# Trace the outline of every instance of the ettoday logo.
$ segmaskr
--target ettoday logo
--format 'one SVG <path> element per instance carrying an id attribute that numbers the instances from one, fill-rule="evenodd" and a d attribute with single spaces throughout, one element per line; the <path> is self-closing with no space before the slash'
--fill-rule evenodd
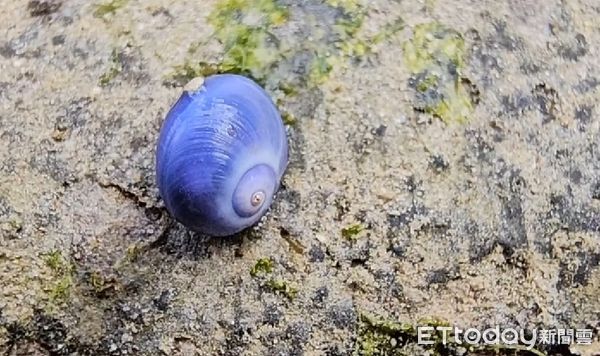
<path id="1" fill-rule="evenodd" d="M 482 330 L 474 328 L 462 329 L 454 326 L 417 326 L 418 344 L 423 345 L 430 345 L 441 340 L 442 344 L 452 343 L 460 345 L 464 343 L 472 345 L 514 345 L 518 344 L 525 345 L 527 349 L 531 349 L 537 344 L 544 344 L 549 345 L 564 344 L 568 345 L 573 343 L 584 344 L 591 344 L 593 335 L 591 329 L 554 329 L 550 330 L 546 329 L 534 329 L 530 330 L 509 328 L 502 329 L 498 326 Z"/>

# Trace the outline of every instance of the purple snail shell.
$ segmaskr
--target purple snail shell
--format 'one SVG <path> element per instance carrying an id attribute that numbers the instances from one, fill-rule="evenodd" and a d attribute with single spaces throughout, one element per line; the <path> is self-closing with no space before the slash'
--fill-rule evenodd
<path id="1" fill-rule="evenodd" d="M 156 156 L 156 175 L 159 192 L 170 214 L 189 229 L 213 236 L 227 236 L 235 234 L 256 223 L 269 209 L 287 166 L 288 158 L 288 146 L 286 133 L 280 114 L 268 94 L 257 84 L 244 76 L 229 74 L 220 74 L 207 77 L 201 87 L 194 91 L 185 91 L 167 114 L 159 135 Z"/>

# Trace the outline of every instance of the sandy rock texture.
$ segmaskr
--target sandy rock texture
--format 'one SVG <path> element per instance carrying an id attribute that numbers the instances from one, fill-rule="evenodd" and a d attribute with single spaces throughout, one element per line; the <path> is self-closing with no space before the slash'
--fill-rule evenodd
<path id="1" fill-rule="evenodd" d="M 597 104 L 600 98 L 600 7 L 595 0 L 500 0 L 412 1 L 236 0 L 0 1 L 0 353 L 11 355 L 423 355 L 591 355 L 600 353 L 600 122 Z M 234 237 L 213 239 L 195 234 L 173 221 L 162 205 L 153 177 L 155 144 L 163 118 L 190 78 L 221 71 L 241 71 L 263 84 L 285 114 L 291 151 L 290 164 L 272 209 L 259 225 Z M 534 329 L 593 329 L 592 345 L 537 345 L 534 353 L 517 349 L 418 344 L 414 328 L 425 324 L 481 328 L 495 326 Z"/>

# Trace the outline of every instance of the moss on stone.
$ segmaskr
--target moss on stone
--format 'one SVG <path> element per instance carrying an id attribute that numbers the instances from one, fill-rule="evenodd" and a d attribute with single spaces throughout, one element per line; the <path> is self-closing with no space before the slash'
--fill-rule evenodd
<path id="1" fill-rule="evenodd" d="M 412 39 L 404 43 L 403 49 L 405 62 L 408 68 L 414 73 L 418 73 L 423 71 L 436 65 L 440 66 L 452 63 L 459 69 L 463 66 L 464 62 L 465 46 L 464 40 L 460 33 L 436 22 L 417 25 L 414 30 L 414 34 Z"/>
<path id="2" fill-rule="evenodd" d="M 251 276 L 255 277 L 262 274 L 267 274 L 272 273 L 274 265 L 273 261 L 269 258 L 262 258 L 257 261 L 255 265 L 251 268 L 250 273 Z"/>
<path id="3" fill-rule="evenodd" d="M 105 296 L 120 289 L 120 285 L 118 281 L 114 277 L 108 276 L 103 273 L 99 271 L 94 271 L 90 273 L 87 281 L 97 296 Z"/>
<path id="4" fill-rule="evenodd" d="M 285 111 L 283 112 L 282 113 L 282 119 L 285 125 L 290 126 L 294 126 L 297 124 L 297 120 L 294 115 L 289 112 Z"/>
<path id="5" fill-rule="evenodd" d="M 402 355 L 401 346 L 397 343 L 417 333 L 412 325 L 380 320 L 374 317 L 362 313 L 359 318 L 359 322 L 358 333 L 354 355 L 374 356 L 377 355 Z"/>
<path id="6" fill-rule="evenodd" d="M 326 3 L 331 6 L 341 8 L 345 10 L 346 11 L 353 12 L 357 12 L 361 10 L 362 9 L 361 2 L 357 0 L 326 0 Z"/>
<path id="7" fill-rule="evenodd" d="M 413 73 L 414 86 L 418 93 L 416 108 L 439 118 L 446 122 L 465 122 L 472 112 L 477 102 L 470 87 L 464 84 L 469 81 L 462 77 L 462 72 L 465 64 L 464 60 L 465 54 L 465 43 L 461 34 L 456 31 L 436 22 L 415 26 L 413 38 L 403 44 L 405 66 Z"/>
<path id="8" fill-rule="evenodd" d="M 140 245 L 136 244 L 132 244 L 128 246 L 126 253 L 126 260 L 129 262 L 136 262 L 142 253 L 142 248 Z"/>
<path id="9" fill-rule="evenodd" d="M 354 240 L 356 239 L 358 234 L 364 230 L 364 227 L 360 224 L 355 224 L 350 226 L 349 226 L 341 230 L 342 237 L 349 240 Z"/>
<path id="10" fill-rule="evenodd" d="M 53 250 L 43 256 L 44 262 L 52 271 L 54 277 L 45 288 L 48 297 L 52 302 L 59 303 L 66 301 L 69 297 L 71 288 L 73 284 L 73 278 L 74 266 L 62 256 L 61 252 L 57 250 Z"/>
<path id="11" fill-rule="evenodd" d="M 362 312 L 359 318 L 359 323 L 357 343 L 355 349 L 355 355 L 363 355 L 367 356 L 382 355 L 405 355 L 407 350 L 412 345 L 418 345 L 418 332 L 416 327 L 409 323 L 405 323 L 381 319 L 381 318 L 363 313 Z M 446 345 L 442 344 L 442 331 L 432 331 L 429 340 L 433 342 L 431 345 L 420 345 L 425 349 L 433 353 L 431 355 L 447 354 L 449 349 Z M 416 325 L 423 326 L 435 327 L 451 325 L 445 320 L 430 318 L 432 319 L 421 319 Z"/>
<path id="12" fill-rule="evenodd" d="M 273 0 L 258 0 L 254 1 L 244 0 L 228 0 L 219 3 L 209 17 L 209 22 L 215 29 L 215 36 L 224 44 L 225 50 L 223 59 L 219 66 L 219 71 L 223 72 L 246 73 L 259 80 L 267 75 L 270 67 L 280 58 L 277 47 L 271 43 L 270 39 L 272 38 L 271 29 L 285 23 L 289 15 L 287 9 L 279 5 Z"/>
<path id="13" fill-rule="evenodd" d="M 129 0 L 111 0 L 111 1 L 103 4 L 97 5 L 96 4 L 96 8 L 94 12 L 94 16 L 100 18 L 105 16 L 109 14 L 113 14 L 120 8 L 126 5 Z"/>
<path id="14" fill-rule="evenodd" d="M 298 292 L 298 289 L 292 286 L 286 281 L 278 279 L 269 279 L 265 285 L 274 292 L 281 294 L 285 296 L 291 300 L 295 298 Z"/>
<path id="15" fill-rule="evenodd" d="M 194 78 L 219 73 L 233 73 L 249 76 L 265 87 L 281 90 L 286 96 L 295 95 L 304 87 L 314 87 L 323 84 L 329 77 L 334 68 L 349 60 L 357 60 L 371 53 L 373 45 L 382 41 L 403 27 L 404 23 L 400 18 L 387 25 L 375 36 L 368 37 L 360 35 L 368 10 L 361 2 L 353 0 L 327 0 L 322 7 L 331 9 L 335 7 L 335 23 L 314 36 L 313 40 L 307 41 L 292 34 L 290 39 L 281 28 L 287 24 L 292 15 L 291 10 L 274 0 L 227 0 L 217 4 L 208 17 L 209 23 L 213 26 L 215 38 L 223 44 L 224 51 L 222 60 L 218 63 L 199 63 L 194 60 L 186 59 L 184 64 L 175 67 L 167 82 L 183 85 Z M 188 58 L 192 58 L 199 45 L 195 44 L 188 51 Z M 310 33 L 305 35 L 312 38 Z"/>
<path id="16" fill-rule="evenodd" d="M 46 265 L 52 269 L 53 271 L 58 272 L 62 268 L 64 261 L 61 252 L 57 250 L 53 250 L 45 255 L 44 257 L 44 261 Z"/>
<path id="17" fill-rule="evenodd" d="M 47 290 L 48 296 L 52 302 L 60 303 L 66 301 L 70 295 L 70 291 L 73 283 L 72 276 L 69 274 L 64 275 L 55 281 Z"/>
<path id="18" fill-rule="evenodd" d="M 406 355 L 411 345 L 419 346 L 431 355 L 439 355 L 454 354 L 453 350 L 460 346 L 465 347 L 471 352 L 478 354 L 511 355 L 545 355 L 541 351 L 534 349 L 529 349 L 524 345 L 471 345 L 463 343 L 459 345 L 454 340 L 452 331 L 448 331 L 446 343 L 443 342 L 444 336 L 442 331 L 432 330 L 428 339 L 433 343 L 426 345 L 418 345 L 419 338 L 417 328 L 411 324 L 379 319 L 380 318 L 362 313 L 360 314 L 357 339 L 354 350 L 354 355 L 372 356 L 379 355 Z M 445 320 L 434 318 L 422 318 L 416 324 L 422 327 L 451 327 L 450 323 Z"/>
<path id="19" fill-rule="evenodd" d="M 311 65 L 308 79 L 310 84 L 315 85 L 322 84 L 328 77 L 330 73 L 333 68 L 334 59 L 327 57 L 323 55 L 317 55 L 312 62 Z"/>
<path id="20" fill-rule="evenodd" d="M 109 62 L 109 67 L 105 73 L 100 76 L 99 81 L 100 86 L 105 86 L 109 84 L 123 69 L 120 60 L 119 52 L 117 49 L 113 49 Z"/>

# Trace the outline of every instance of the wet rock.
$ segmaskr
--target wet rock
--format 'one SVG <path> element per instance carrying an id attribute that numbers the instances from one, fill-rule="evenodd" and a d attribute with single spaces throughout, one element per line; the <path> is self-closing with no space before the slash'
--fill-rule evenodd
<path id="1" fill-rule="evenodd" d="M 515 51 L 523 47 L 522 40 L 514 35 L 509 34 L 509 30 L 507 28 L 507 22 L 500 20 L 493 20 L 492 24 L 494 29 L 495 33 L 490 36 L 487 40 L 488 46 L 495 48 L 499 47 L 509 51 Z"/>
<path id="2" fill-rule="evenodd" d="M 65 43 L 65 40 L 66 36 L 64 35 L 57 35 L 53 37 L 52 38 L 52 45 L 57 46 L 61 45 Z"/>
<path id="3" fill-rule="evenodd" d="M 456 270 L 451 270 L 444 268 L 438 269 L 430 272 L 427 278 L 428 284 L 445 284 L 449 281 L 458 278 Z"/>
<path id="4" fill-rule="evenodd" d="M 588 44 L 584 35 L 579 33 L 575 35 L 574 40 L 570 43 L 559 46 L 558 51 L 559 55 L 564 58 L 573 61 L 577 61 L 588 53 Z"/>
<path id="5" fill-rule="evenodd" d="M 592 194 L 592 198 L 598 200 L 600 200 L 600 182 L 598 182 L 593 185 Z"/>
<path id="6" fill-rule="evenodd" d="M 563 226 L 573 231 L 600 232 L 600 212 L 593 208 L 586 205 L 579 205 L 574 203 L 572 197 L 561 195 L 553 195 L 550 200 L 551 209 L 548 213 L 548 216 L 559 220 Z"/>
<path id="7" fill-rule="evenodd" d="M 313 262 L 323 262 L 325 258 L 325 254 L 321 247 L 318 245 L 312 245 L 309 251 L 310 261 Z"/>
<path id="8" fill-rule="evenodd" d="M 375 271 L 374 276 L 378 282 L 380 287 L 380 299 L 385 300 L 382 296 L 390 296 L 394 298 L 402 298 L 403 293 L 402 286 L 397 282 L 394 272 L 380 271 Z"/>
<path id="9" fill-rule="evenodd" d="M 265 323 L 273 326 L 278 325 L 284 314 L 283 311 L 280 310 L 277 305 L 273 304 L 268 304 L 265 308 L 263 314 L 263 322 Z"/>
<path id="10" fill-rule="evenodd" d="M 433 170 L 438 173 L 440 173 L 449 169 L 449 164 L 442 155 L 435 155 L 431 157 L 430 165 Z"/>
<path id="11" fill-rule="evenodd" d="M 324 286 L 319 288 L 314 292 L 312 299 L 312 300 L 315 306 L 319 307 L 323 307 L 326 301 L 329 294 L 329 292 L 328 287 Z"/>
<path id="12" fill-rule="evenodd" d="M 465 354 L 467 348 L 417 345 L 410 321 L 431 317 L 431 299 L 438 303 L 439 321 L 481 327 L 491 323 L 542 328 L 581 328 L 599 306 L 593 295 L 600 271 L 596 237 L 600 231 L 600 184 L 595 115 L 599 82 L 592 49 L 600 35 L 583 25 L 594 22 L 594 1 L 580 0 L 581 11 L 563 1 L 494 3 L 458 1 L 454 4 L 383 0 L 378 2 L 265 0 L 251 9 L 243 0 L 188 2 L 183 6 L 159 1 L 144 7 L 125 1 L 70 1 L 28 0 L 0 11 L 6 34 L 0 41 L 0 286 L 9 285 L 1 291 L 0 344 L 7 342 L 12 354 L 64 355 L 236 355 L 252 353 L 279 355 L 349 355 L 371 350 L 373 344 L 400 354 Z M 153 170 L 156 135 L 170 105 L 181 95 L 181 86 L 166 85 L 183 62 L 195 69 L 178 78 L 206 69 L 258 74 L 284 116 L 290 149 L 290 164 L 271 210 L 256 228 L 223 239 L 193 233 L 170 218 L 158 194 Z M 55 249 L 74 263 L 69 297 L 54 303 L 47 294 L 56 277 L 44 256 Z M 248 273 L 258 260 L 267 256 L 275 261 L 271 272 L 257 278 Z M 366 313 L 383 320 L 365 329 Z M 541 348 L 541 352 L 569 354 L 567 348 Z M 530 285 L 533 280 L 538 289 L 505 287 Z M 53 312 L 33 313 L 34 306 Z"/>
<path id="13" fill-rule="evenodd" d="M 29 48 L 32 42 L 38 38 L 39 32 L 36 28 L 31 28 L 24 32 L 19 36 L 9 41 L 3 45 L 0 45 L 0 56 L 7 58 L 15 57 L 39 57 L 39 52 Z"/>
<path id="14" fill-rule="evenodd" d="M 159 297 L 154 300 L 154 303 L 157 308 L 162 311 L 166 311 L 169 306 L 173 297 L 173 294 L 171 290 L 166 290 L 162 291 Z"/>
<path id="15" fill-rule="evenodd" d="M 328 310 L 328 316 L 332 323 L 337 327 L 341 329 L 351 328 L 355 325 L 357 321 L 357 317 L 356 313 L 352 304 L 348 302 L 344 302 L 336 305 L 331 306 Z"/>
<path id="16" fill-rule="evenodd" d="M 302 355 L 304 349 L 305 343 L 309 340 L 310 336 L 311 330 L 309 325 L 303 322 L 296 322 L 289 325 L 285 331 L 286 339 L 290 341 L 291 349 L 291 354 L 298 355 Z"/>
<path id="17" fill-rule="evenodd" d="M 62 5 L 61 1 L 53 0 L 32 0 L 28 2 L 27 8 L 31 16 L 42 16 L 49 15 L 58 11 Z"/>
<path id="18" fill-rule="evenodd" d="M 598 79 L 594 77 L 588 77 L 574 85 L 574 88 L 578 93 L 583 94 L 587 93 L 593 90 L 600 85 L 600 81 L 598 81 Z"/>
<path id="19" fill-rule="evenodd" d="M 536 104 L 537 104 L 537 108 L 544 117 L 544 123 L 551 121 L 556 119 L 557 115 L 558 108 L 559 102 L 559 97 L 557 91 L 543 83 L 536 85 L 532 92 L 533 97 Z"/>
<path id="20" fill-rule="evenodd" d="M 591 120 L 593 114 L 594 108 L 594 106 L 590 105 L 581 105 L 575 109 L 575 118 L 578 122 L 578 126 L 580 131 L 585 131 L 589 124 Z"/>
<path id="21" fill-rule="evenodd" d="M 503 109 L 503 114 L 516 117 L 522 116 L 524 112 L 530 108 L 531 104 L 531 99 L 528 95 L 518 92 L 511 95 L 506 95 L 501 98 Z"/>
<path id="22" fill-rule="evenodd" d="M 411 205 L 407 210 L 403 212 L 398 214 L 396 213 L 388 214 L 387 220 L 390 227 L 394 229 L 399 229 L 406 226 L 418 217 L 428 215 L 428 209 L 421 205 Z"/>
<path id="23" fill-rule="evenodd" d="M 502 217 L 502 224 L 499 239 L 499 243 L 505 248 L 506 254 L 510 256 L 514 251 L 527 243 L 527 235 L 524 222 L 524 215 L 521 196 L 526 184 L 517 171 L 511 171 L 509 180 L 510 197 L 503 202 Z"/>

